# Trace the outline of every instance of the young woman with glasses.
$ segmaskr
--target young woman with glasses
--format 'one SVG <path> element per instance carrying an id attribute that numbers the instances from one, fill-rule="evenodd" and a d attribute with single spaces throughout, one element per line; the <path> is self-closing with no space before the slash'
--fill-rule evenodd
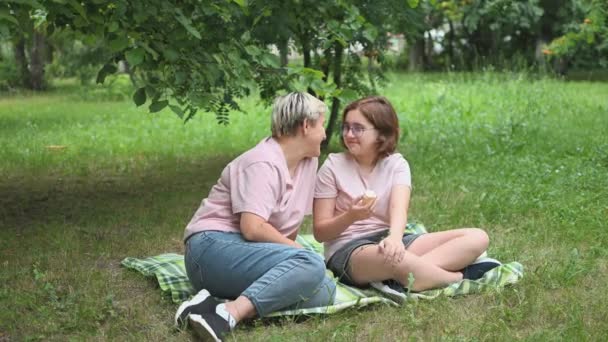
<path id="1" fill-rule="evenodd" d="M 325 254 L 327 265 L 343 283 L 365 287 L 370 285 L 384 292 L 397 301 L 405 300 L 404 287 L 408 286 L 409 273 L 414 275 L 414 283 L 409 285 L 409 291 L 420 291 L 439 287 L 465 279 L 479 279 L 485 272 L 501 264 L 490 258 L 475 262 L 489 245 L 488 235 L 479 228 L 467 228 L 424 234 L 404 234 L 407 221 L 411 187 L 410 165 L 396 149 L 399 138 L 399 123 L 394 109 L 386 98 L 375 96 L 361 99 L 350 104 L 344 109 L 341 142 L 347 151 L 329 155 L 317 174 L 314 205 L 314 235 L 317 240 L 325 243 Z M 375 193 L 375 199 L 363 200 L 363 195 L 366 191 Z"/>

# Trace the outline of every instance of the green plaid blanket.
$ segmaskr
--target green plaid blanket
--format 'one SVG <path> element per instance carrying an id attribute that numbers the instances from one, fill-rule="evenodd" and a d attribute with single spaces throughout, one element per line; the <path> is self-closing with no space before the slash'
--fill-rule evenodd
<path id="1" fill-rule="evenodd" d="M 127 257 L 122 261 L 122 265 L 128 268 L 136 270 L 149 277 L 155 276 L 160 286 L 162 293 L 171 296 L 172 301 L 178 304 L 195 294 L 195 290 L 191 286 L 186 274 L 183 255 L 168 253 L 142 259 Z M 407 293 L 408 300 L 425 299 L 432 299 L 442 295 L 451 297 L 488 291 L 499 291 L 507 285 L 517 283 L 523 276 L 523 266 L 517 262 L 511 262 L 502 265 L 486 273 L 483 278 L 475 281 L 465 280 L 455 283 L 443 288 L 416 293 Z M 269 316 L 294 315 L 320 313 L 331 314 L 350 307 L 361 307 L 373 303 L 385 303 L 393 305 L 397 304 L 374 289 L 361 289 L 338 283 L 335 301 L 332 305 L 323 307 L 300 309 L 275 312 Z M 297 240 L 302 246 L 323 256 L 323 246 L 315 240 L 313 235 L 299 235 Z M 420 223 L 409 223 L 406 231 L 413 233 L 424 233 L 427 229 Z M 333 277 L 332 271 L 327 270 L 329 276 Z"/>

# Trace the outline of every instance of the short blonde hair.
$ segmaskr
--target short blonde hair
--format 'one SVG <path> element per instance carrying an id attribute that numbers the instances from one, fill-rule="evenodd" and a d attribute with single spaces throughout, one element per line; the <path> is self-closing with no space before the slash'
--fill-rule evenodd
<path id="1" fill-rule="evenodd" d="M 298 127 L 307 119 L 314 124 L 320 116 L 327 112 L 328 108 L 326 104 L 308 93 L 302 92 L 293 92 L 286 95 L 278 97 L 274 102 L 272 114 L 271 130 L 273 137 L 290 136 L 296 135 Z"/>

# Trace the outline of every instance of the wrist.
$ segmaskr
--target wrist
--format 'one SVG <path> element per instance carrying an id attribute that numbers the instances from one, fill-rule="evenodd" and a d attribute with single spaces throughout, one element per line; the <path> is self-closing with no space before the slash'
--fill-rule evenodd
<path id="1" fill-rule="evenodd" d="M 346 226 L 349 226 L 357 221 L 359 221 L 358 220 L 355 214 L 350 210 L 344 213 L 344 218 L 346 221 Z"/>
<path id="2" fill-rule="evenodd" d="M 395 240 L 401 240 L 403 237 L 403 232 L 397 232 L 391 231 L 387 237 L 388 239 Z"/>

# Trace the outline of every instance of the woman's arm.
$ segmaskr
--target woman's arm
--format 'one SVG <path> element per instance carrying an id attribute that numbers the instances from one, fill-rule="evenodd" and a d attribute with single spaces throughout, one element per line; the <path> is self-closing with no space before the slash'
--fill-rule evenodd
<path id="1" fill-rule="evenodd" d="M 315 239 L 320 242 L 323 242 L 337 238 L 342 232 L 352 224 L 357 221 L 371 217 L 376 200 L 371 201 L 367 204 L 363 204 L 359 198 L 349 210 L 334 217 L 336 200 L 335 198 L 315 198 L 313 206 L 313 231 Z"/>
<path id="2" fill-rule="evenodd" d="M 390 224 L 390 235 L 394 235 L 400 239 L 403 237 L 404 230 L 407 224 L 407 218 L 410 196 L 411 191 L 409 186 L 405 185 L 395 185 L 391 190 L 390 206 L 389 210 Z"/>
<path id="3" fill-rule="evenodd" d="M 381 250 L 384 255 L 386 262 L 395 264 L 401 261 L 405 254 L 405 247 L 402 240 L 405 227 L 407 223 L 407 212 L 409 205 L 410 191 L 411 193 L 410 187 L 406 185 L 396 185 L 391 189 L 389 215 L 390 226 L 389 235 L 378 244 Z"/>
<path id="4" fill-rule="evenodd" d="M 247 212 L 241 212 L 240 223 L 241 232 L 245 240 L 256 242 L 266 242 L 279 243 L 295 247 L 302 247 L 291 239 L 282 235 L 277 229 L 261 217 L 255 214 Z"/>

